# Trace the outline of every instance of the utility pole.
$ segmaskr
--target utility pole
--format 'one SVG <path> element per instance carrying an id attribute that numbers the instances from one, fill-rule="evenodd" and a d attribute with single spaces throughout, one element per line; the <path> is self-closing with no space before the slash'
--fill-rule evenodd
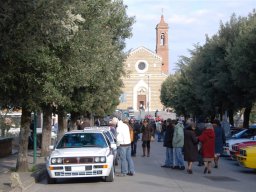
<path id="1" fill-rule="evenodd" d="M 37 114 L 38 113 L 34 112 L 34 125 L 33 130 L 34 128 L 33 133 L 33 142 L 34 140 L 33 145 L 33 163 L 36 164 L 37 156 Z"/>
<path id="2" fill-rule="evenodd" d="M 147 101 L 148 109 L 148 116 L 149 114 L 149 103 L 150 105 L 149 100 L 150 96 L 149 95 L 149 75 L 147 75 L 148 79 L 148 103 Z"/>

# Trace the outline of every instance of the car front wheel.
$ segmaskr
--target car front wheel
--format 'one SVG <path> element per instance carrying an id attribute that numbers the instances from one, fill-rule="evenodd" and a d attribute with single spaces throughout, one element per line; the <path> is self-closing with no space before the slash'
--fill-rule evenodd
<path id="1" fill-rule="evenodd" d="M 113 165 L 110 172 L 111 173 L 107 176 L 106 176 L 104 180 L 106 181 L 104 182 L 113 182 L 114 180 L 114 170 Z"/>
<path id="2" fill-rule="evenodd" d="M 55 178 L 51 178 L 47 172 L 47 183 L 50 184 L 55 184 L 56 183 L 56 179 Z"/>

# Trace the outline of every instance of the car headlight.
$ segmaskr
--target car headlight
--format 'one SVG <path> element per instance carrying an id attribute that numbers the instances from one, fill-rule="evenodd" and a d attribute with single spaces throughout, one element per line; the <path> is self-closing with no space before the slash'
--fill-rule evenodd
<path id="1" fill-rule="evenodd" d="M 95 159 L 94 159 L 97 164 L 100 160 L 100 157 L 95 157 Z"/>
<path id="2" fill-rule="evenodd" d="M 51 160 L 51 164 L 56 164 L 57 160 L 56 158 L 52 158 Z"/>
<path id="3" fill-rule="evenodd" d="M 95 157 L 94 159 L 95 163 L 105 163 L 106 161 L 106 157 L 104 156 L 100 157 Z"/>
<path id="4" fill-rule="evenodd" d="M 244 149 L 240 150 L 240 155 L 245 156 L 247 156 L 246 150 L 242 150 Z"/>
<path id="5" fill-rule="evenodd" d="M 62 164 L 63 161 L 62 158 L 57 158 L 57 162 L 58 164 Z"/>
<path id="6" fill-rule="evenodd" d="M 52 158 L 51 160 L 51 164 L 62 164 L 63 163 L 63 159 L 61 158 Z"/>
<path id="7" fill-rule="evenodd" d="M 106 157 L 100 157 L 100 162 L 105 163 L 106 161 Z"/>

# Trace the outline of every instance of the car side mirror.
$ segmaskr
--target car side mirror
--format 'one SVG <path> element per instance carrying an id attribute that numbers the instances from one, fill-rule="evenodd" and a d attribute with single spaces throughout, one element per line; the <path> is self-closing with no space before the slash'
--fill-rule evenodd
<path id="1" fill-rule="evenodd" d="M 54 150 L 54 145 L 50 145 L 49 148 L 50 150 Z"/>
<path id="2" fill-rule="evenodd" d="M 116 144 L 112 143 L 111 142 L 110 146 L 112 149 L 116 149 L 117 148 Z"/>

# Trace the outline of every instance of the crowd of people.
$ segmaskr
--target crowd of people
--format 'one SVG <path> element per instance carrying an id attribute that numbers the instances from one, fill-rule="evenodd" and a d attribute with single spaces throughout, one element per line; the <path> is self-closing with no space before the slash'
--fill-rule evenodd
<path id="1" fill-rule="evenodd" d="M 194 162 L 198 162 L 198 166 L 204 165 L 204 169 L 203 173 L 206 174 L 206 173 L 211 174 L 212 162 L 214 162 L 214 168 L 218 168 L 219 158 L 223 151 L 223 146 L 226 142 L 224 130 L 221 126 L 220 121 L 216 119 L 211 123 L 207 121 L 203 123 L 196 124 L 190 119 L 185 123 L 174 120 L 167 119 L 167 127 L 164 138 L 164 145 L 166 149 L 165 163 L 160 167 L 178 169 L 183 170 L 185 169 L 184 162 L 185 160 L 187 163 L 187 173 L 192 174 L 193 172 L 192 167 Z"/>
<path id="2" fill-rule="evenodd" d="M 160 167 L 182 170 L 186 170 L 188 174 L 193 174 L 193 162 L 198 162 L 198 166 L 204 166 L 203 172 L 204 174 L 213 172 L 211 167 L 218 168 L 219 164 L 219 158 L 222 153 L 223 147 L 225 143 L 225 135 L 224 130 L 221 126 L 220 121 L 216 119 L 211 122 L 207 121 L 196 123 L 191 119 L 186 122 L 179 120 L 174 120 L 168 119 L 164 121 L 160 119 L 153 121 L 149 119 L 145 119 L 142 121 L 124 119 L 123 121 L 114 117 L 109 124 L 115 128 L 118 151 L 121 167 L 121 173 L 116 176 L 123 176 L 127 175 L 132 176 L 135 174 L 135 166 L 132 157 L 136 157 L 137 153 L 137 145 L 139 138 L 142 142 L 142 158 L 150 157 L 151 142 L 155 140 L 155 134 L 157 142 L 163 142 L 163 147 L 166 147 L 164 162 Z M 184 165 L 186 161 L 188 165 Z"/>

